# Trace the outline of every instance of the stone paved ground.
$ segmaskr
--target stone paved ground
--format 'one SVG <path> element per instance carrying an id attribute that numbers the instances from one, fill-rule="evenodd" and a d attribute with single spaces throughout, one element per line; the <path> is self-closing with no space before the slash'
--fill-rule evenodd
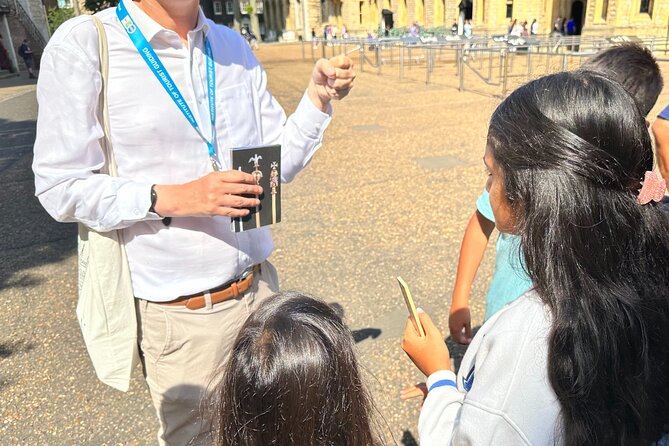
<path id="1" fill-rule="evenodd" d="M 394 277 L 401 274 L 411 286 L 417 303 L 429 312 L 441 328 L 447 332 L 447 316 L 461 236 L 485 177 L 481 161 L 488 117 L 500 99 L 482 85 L 467 85 L 480 93 L 457 93 L 453 67 L 440 67 L 435 85 L 425 86 L 423 61 L 417 60 L 415 76 L 400 83 L 389 69 L 381 77 L 367 71 L 360 75 L 349 98 L 337 105 L 323 146 L 310 165 L 294 182 L 284 187 L 283 221 L 274 231 L 277 248 L 271 259 L 281 272 L 282 288 L 307 291 L 340 306 L 356 338 L 359 357 L 382 418 L 390 433 L 389 444 L 415 445 L 419 401 L 401 402 L 398 397 L 401 388 L 422 378 L 400 349 L 399 342 L 406 315 Z M 13 79 L 0 81 L 0 300 L 0 445 L 154 445 L 155 423 L 147 391 L 139 378 L 126 395 L 99 384 L 88 362 L 74 315 L 76 296 L 75 227 L 52 222 L 33 196 L 30 147 L 34 136 L 36 109 L 33 84 Z M 270 89 L 289 112 L 296 107 L 308 79 L 312 64 L 301 60 L 298 47 L 264 45 L 258 54 L 268 70 Z M 472 293 L 474 326 L 482 322 L 484 293 L 491 273 L 493 250 L 489 250 Z M 658 103 L 666 104 L 669 100 L 666 88 Z M 452 351 L 459 358 L 461 349 Z"/>

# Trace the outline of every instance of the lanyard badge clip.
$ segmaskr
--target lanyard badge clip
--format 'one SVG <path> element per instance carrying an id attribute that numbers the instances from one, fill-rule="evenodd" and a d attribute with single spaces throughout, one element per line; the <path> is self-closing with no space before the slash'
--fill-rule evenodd
<path id="1" fill-rule="evenodd" d="M 217 172 L 222 170 L 222 168 L 216 156 L 210 156 L 210 160 L 214 171 Z"/>

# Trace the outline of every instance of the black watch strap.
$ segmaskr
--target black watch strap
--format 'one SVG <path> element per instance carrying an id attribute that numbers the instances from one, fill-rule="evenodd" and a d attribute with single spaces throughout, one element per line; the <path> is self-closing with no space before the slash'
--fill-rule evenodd
<path id="1" fill-rule="evenodd" d="M 149 213 L 150 212 L 154 213 L 160 216 L 155 210 L 155 206 L 157 202 L 158 196 L 156 191 L 155 190 L 155 184 L 151 186 L 150 192 L 150 196 L 151 204 L 149 209 Z M 163 217 L 162 221 L 165 226 L 169 226 L 171 222 L 171 217 Z"/>
<path id="2" fill-rule="evenodd" d="M 149 212 L 156 213 L 155 210 L 155 204 L 156 206 L 158 196 L 155 190 L 155 184 L 151 186 L 150 193 L 150 200 L 151 206 L 150 204 Z"/>

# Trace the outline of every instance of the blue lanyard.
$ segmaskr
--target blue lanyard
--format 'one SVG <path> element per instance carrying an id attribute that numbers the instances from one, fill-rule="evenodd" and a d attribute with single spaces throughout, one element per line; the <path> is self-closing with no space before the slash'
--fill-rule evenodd
<path id="1" fill-rule="evenodd" d="M 116 11 L 117 16 L 137 50 L 170 97 L 207 146 L 210 160 L 215 171 L 221 171 L 221 165 L 213 145 L 215 130 L 216 111 L 215 92 L 215 69 L 212 49 L 209 41 L 205 36 L 205 45 L 207 64 L 207 86 L 212 135 L 211 141 L 204 136 L 187 103 L 159 58 L 133 20 L 130 16 L 122 0 L 118 4 Z"/>

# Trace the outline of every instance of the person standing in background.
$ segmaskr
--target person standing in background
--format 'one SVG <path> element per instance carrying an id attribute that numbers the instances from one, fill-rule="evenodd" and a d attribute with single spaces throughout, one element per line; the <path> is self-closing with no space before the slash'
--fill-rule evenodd
<path id="1" fill-rule="evenodd" d="M 24 39 L 22 43 L 19 47 L 18 52 L 20 56 L 23 59 L 26 66 L 29 74 L 29 78 L 34 79 L 37 77 L 34 74 L 33 69 L 34 63 L 33 52 L 29 45 L 29 39 Z"/>

